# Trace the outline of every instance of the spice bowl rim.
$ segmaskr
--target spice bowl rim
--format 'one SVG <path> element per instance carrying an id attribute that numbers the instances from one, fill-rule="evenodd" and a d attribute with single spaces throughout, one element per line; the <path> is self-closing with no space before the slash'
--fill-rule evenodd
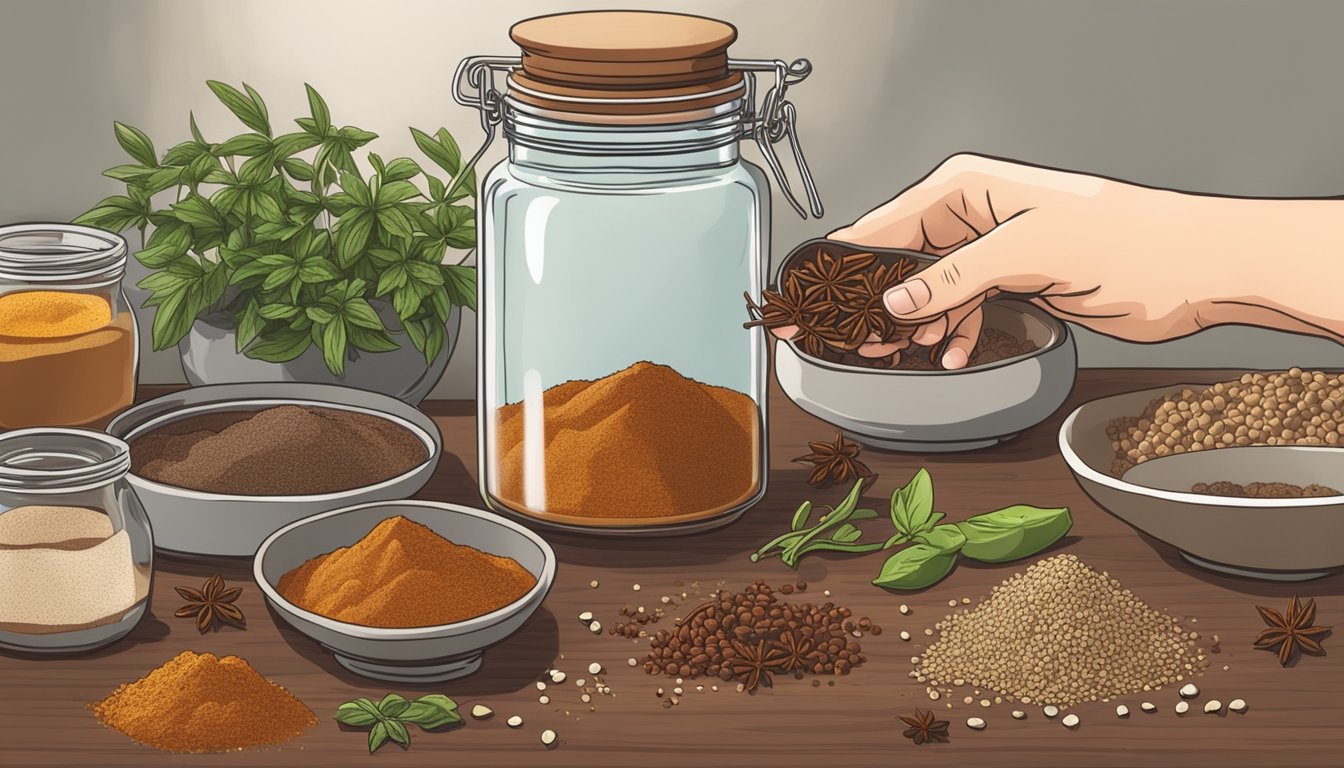
<path id="1" fill-rule="evenodd" d="M 553 548 L 537 533 L 505 517 L 489 511 L 447 502 L 408 499 L 393 501 L 373 501 L 332 510 L 303 518 L 288 524 L 268 536 L 259 547 L 253 560 L 253 577 L 268 602 L 287 613 L 332 632 L 362 640 L 396 640 L 445 638 L 466 634 L 491 627 L 521 612 L 532 613 L 539 607 L 552 586 L 557 568 L 557 560 Z M 495 524 L 536 546 L 542 554 L 543 562 L 535 584 L 524 594 L 508 604 L 488 613 L 458 622 L 417 627 L 375 627 L 344 622 L 301 608 L 285 598 L 263 573 L 263 563 L 272 545 L 284 536 L 308 525 L 319 524 L 326 519 L 378 507 L 392 508 L 402 506 L 428 508 L 476 518 Z"/>
<path id="2" fill-rule="evenodd" d="M 405 480 L 428 465 L 437 462 L 440 449 L 433 437 L 421 427 L 397 415 L 363 406 L 296 396 L 254 396 L 197 404 L 158 415 L 125 431 L 125 436 L 116 434 L 124 418 L 140 407 L 153 401 L 131 407 L 117 415 L 107 427 L 108 434 L 129 444 L 134 440 L 159 428 L 190 417 L 242 406 L 256 405 L 265 408 L 287 405 L 304 405 L 360 413 L 392 422 L 413 434 L 426 450 L 426 458 L 403 472 L 378 482 L 347 489 L 316 494 L 251 494 L 202 491 L 155 481 L 131 471 L 129 475 L 138 483 L 158 492 L 199 500 L 254 500 L 268 502 L 319 502 L 335 500 L 356 493 L 382 490 Z M 203 390 L 209 387 L 197 387 L 193 390 Z"/>
<path id="3" fill-rule="evenodd" d="M 1030 351 L 979 365 L 971 365 L 958 369 L 913 370 L 896 368 L 874 368 L 827 361 L 807 354 L 792 340 L 778 340 L 787 346 L 806 364 L 838 372 L 882 376 L 950 377 L 971 375 L 1004 367 L 1045 354 L 1067 343 L 1072 335 L 1068 325 L 1016 294 L 1004 293 L 985 301 L 986 305 L 1001 306 L 1040 321 L 1051 332 L 1049 341 Z M 901 256 L 912 258 L 925 268 L 939 261 L 937 256 L 909 249 L 861 246 L 846 242 L 822 237 L 810 239 L 794 247 L 781 262 L 775 276 L 775 287 L 792 263 L 818 247 L 825 246 L 854 253 L 870 252 L 882 256 Z"/>

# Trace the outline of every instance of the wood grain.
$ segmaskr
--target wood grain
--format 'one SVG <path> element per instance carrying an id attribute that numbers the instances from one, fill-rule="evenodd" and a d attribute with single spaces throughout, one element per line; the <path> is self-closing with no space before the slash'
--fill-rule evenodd
<path id="1" fill-rule="evenodd" d="M 1188 566 L 1171 547 L 1146 538 L 1095 506 L 1074 483 L 1055 447 L 1057 427 L 1070 407 L 1097 396 L 1183 381 L 1213 381 L 1236 375 L 1221 371 L 1089 371 L 1082 373 L 1070 404 L 1048 422 L 1005 447 L 945 457 L 866 453 L 885 490 L 926 465 L 936 481 L 938 507 L 957 517 L 1019 501 L 1072 508 L 1076 527 L 1057 550 L 1073 552 L 1094 567 L 1107 570 L 1153 606 L 1193 620 L 1204 635 L 1219 634 L 1223 651 L 1198 683 L 1205 698 L 1245 698 L 1251 709 L 1244 715 L 1174 715 L 1175 690 L 1125 698 L 1133 714 L 1116 719 L 1113 703 L 1079 706 L 1082 728 L 1070 732 L 1032 707 L 1025 723 L 1011 720 L 1008 706 L 937 706 L 952 723 L 952 744 L 915 747 L 901 737 L 897 715 L 930 705 L 922 686 L 907 677 L 911 657 L 924 648 L 924 631 L 948 611 L 948 599 L 980 598 L 1020 566 L 962 566 L 944 582 L 919 595 L 890 595 L 869 585 L 881 558 L 810 557 L 797 575 L 775 562 L 752 565 L 746 554 L 783 527 L 800 498 L 819 496 L 805 486 L 806 471 L 789 460 L 831 431 L 774 392 L 771 403 L 771 470 L 768 497 L 730 529 L 695 537 L 631 540 L 549 535 L 562 565 L 546 605 L 520 632 L 489 652 L 482 673 L 441 688 L 464 707 L 485 702 L 498 713 L 494 720 L 439 734 L 414 733 L 409 753 L 389 746 L 370 759 L 362 733 L 344 731 L 328 718 L 340 702 L 358 696 L 381 696 L 389 686 L 348 675 L 324 652 L 269 614 L 256 587 L 246 587 L 240 603 L 249 627 L 198 635 L 189 620 L 172 618 L 175 585 L 196 584 L 218 570 L 233 583 L 251 584 L 247 562 L 197 563 L 159 560 L 153 593 L 153 612 L 127 640 L 88 657 L 41 660 L 0 656 L 0 766 L 362 765 L 375 761 L 405 765 L 505 766 L 872 765 L 1023 766 L 1324 766 L 1341 764 L 1340 692 L 1344 689 L 1344 663 L 1339 655 L 1307 659 L 1281 670 L 1273 655 L 1249 647 L 1261 624 L 1252 605 L 1283 606 L 1294 591 L 1318 599 L 1320 623 L 1331 624 L 1344 612 L 1344 576 L 1287 586 L 1219 576 Z M 664 710 L 653 690 L 675 684 L 628 667 L 626 658 L 642 656 L 640 643 L 591 634 L 575 617 L 586 609 L 610 626 L 624 604 L 654 606 L 662 595 L 756 580 L 808 580 L 811 599 L 823 591 L 884 626 L 884 634 L 861 640 L 870 662 L 832 686 L 787 680 L 755 696 L 688 689 L 678 706 Z M 323 722 L 304 736 L 281 747 L 224 755 L 167 755 L 142 747 L 97 723 L 84 706 L 185 649 L 239 655 L 310 704 Z M 444 435 L 446 456 L 421 497 L 476 505 L 474 405 L 467 402 L 427 403 Z M 598 697 L 590 713 L 573 683 L 594 660 L 605 665 L 614 697 Z M 534 681 L 552 665 L 567 670 L 571 682 L 550 688 L 551 706 L 539 705 Z M 543 727 L 557 730 L 561 744 L 548 752 L 538 741 Z M 968 716 L 984 717 L 990 726 L 977 734 L 963 725 Z M 502 721 L 513 713 L 525 717 L 525 727 L 511 730 Z M 1162 707 L 1152 716 L 1138 711 L 1144 698 Z M 896 611 L 902 601 L 915 609 L 907 618 Z M 908 644 L 897 637 L 902 628 L 915 635 Z"/>

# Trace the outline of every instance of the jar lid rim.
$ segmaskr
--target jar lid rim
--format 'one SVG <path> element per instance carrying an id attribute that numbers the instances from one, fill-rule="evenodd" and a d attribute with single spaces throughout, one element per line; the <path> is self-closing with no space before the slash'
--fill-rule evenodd
<path id="1" fill-rule="evenodd" d="M 130 468 L 130 447 L 125 441 L 102 432 L 73 428 L 36 427 L 14 430 L 0 434 L 0 491 L 49 492 L 66 492 L 96 487 L 123 476 Z M 74 466 L 33 468 L 16 465 L 15 460 L 25 457 L 73 456 L 85 459 L 86 463 Z"/>
<path id="2" fill-rule="evenodd" d="M 102 229 L 75 224 L 35 222 L 0 226 L 0 277 L 22 281 L 42 282 L 114 277 L 124 272 L 129 250 L 126 240 L 119 234 Z"/>

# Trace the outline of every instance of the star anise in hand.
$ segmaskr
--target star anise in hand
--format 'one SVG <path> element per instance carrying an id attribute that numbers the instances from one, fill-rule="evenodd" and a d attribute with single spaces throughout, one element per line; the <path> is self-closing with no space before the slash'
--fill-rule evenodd
<path id="1" fill-rule="evenodd" d="M 1326 655 L 1320 641 L 1332 631 L 1329 626 L 1314 626 L 1316 606 L 1313 598 L 1302 603 L 1295 594 L 1289 603 L 1286 616 L 1266 607 L 1256 606 L 1258 612 L 1269 628 L 1262 631 L 1254 643 L 1254 648 L 1261 650 L 1277 650 L 1280 666 L 1287 666 L 1296 650 L 1317 655 Z"/>
<path id="2" fill-rule="evenodd" d="M 949 743 L 949 721 L 936 720 L 932 712 L 917 709 L 912 717 L 899 716 L 900 720 L 909 727 L 903 731 L 903 736 L 911 740 L 917 745 L 928 743 Z"/>
<path id="3" fill-rule="evenodd" d="M 834 443 L 810 442 L 811 453 L 794 459 L 796 463 L 812 463 L 814 468 L 807 482 L 814 487 L 824 488 L 836 484 L 843 484 L 856 477 L 868 478 L 870 483 L 876 480 L 877 475 L 865 464 L 857 459 L 862 449 L 858 444 L 845 440 L 842 433 L 837 432 Z"/>
<path id="4" fill-rule="evenodd" d="M 873 253 L 861 252 L 837 256 L 819 248 L 816 256 L 802 265 L 795 273 L 805 288 L 805 294 L 809 300 L 842 304 L 851 299 L 854 293 L 854 281 L 878 261 Z"/>
<path id="5" fill-rule="evenodd" d="M 242 592 L 242 587 L 225 588 L 226 584 L 221 574 L 216 574 L 205 582 L 200 590 L 184 587 L 175 587 L 175 591 L 188 603 L 174 612 L 174 616 L 181 618 L 194 617 L 197 630 L 203 634 L 221 622 L 231 624 L 238 627 L 245 627 L 245 617 L 241 610 L 234 604 Z"/>
<path id="6" fill-rule="evenodd" d="M 785 655 L 783 651 L 773 647 L 762 638 L 754 645 L 747 645 L 736 640 L 731 643 L 736 655 L 729 662 L 731 671 L 747 692 L 753 693 L 760 687 L 772 687 L 771 673 L 777 670 Z"/>

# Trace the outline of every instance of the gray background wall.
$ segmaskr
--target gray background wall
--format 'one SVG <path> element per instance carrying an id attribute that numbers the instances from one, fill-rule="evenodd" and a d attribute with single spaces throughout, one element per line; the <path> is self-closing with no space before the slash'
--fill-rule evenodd
<path id="1" fill-rule="evenodd" d="M 1344 70 L 1344 3 L 1275 0 L 1271 2 L 1068 0 L 740 0 L 437 2 L 425 0 L 122 0 L 0 0 L 0 220 L 69 219 L 117 187 L 98 172 L 122 160 L 110 126 L 115 118 L 143 128 L 161 149 L 187 137 L 187 109 L 216 141 L 237 125 L 204 85 L 206 78 L 249 82 L 267 98 L 273 119 L 305 114 L 304 80 L 324 93 L 338 122 L 357 124 L 384 137 L 373 146 L 385 157 L 416 152 L 406 128 L 446 126 L 468 148 L 480 139 L 476 115 L 453 104 L 448 92 L 453 67 L 465 54 L 514 53 L 506 34 L 511 22 L 531 15 L 597 7 L 661 8 L 717 16 L 740 27 L 737 57 L 810 57 L 817 73 L 795 91 L 806 148 L 828 206 L 825 220 L 803 222 L 777 202 L 774 255 L 856 217 L 958 150 L 971 150 L 1185 189 L 1265 196 L 1333 195 L 1344 191 L 1344 99 L 1338 81 Z M 1083 365 L 1344 366 L 1344 348 L 1325 341 L 1225 327 L 1166 345 L 1137 347 L 1086 335 L 1079 341 Z M 471 342 L 461 347 L 436 394 L 468 397 L 474 385 Z M 141 365 L 144 382 L 181 381 L 181 371 L 172 353 L 155 353 Z M 1263 269 L 1282 269 L 1289 254 L 1266 254 Z"/>

